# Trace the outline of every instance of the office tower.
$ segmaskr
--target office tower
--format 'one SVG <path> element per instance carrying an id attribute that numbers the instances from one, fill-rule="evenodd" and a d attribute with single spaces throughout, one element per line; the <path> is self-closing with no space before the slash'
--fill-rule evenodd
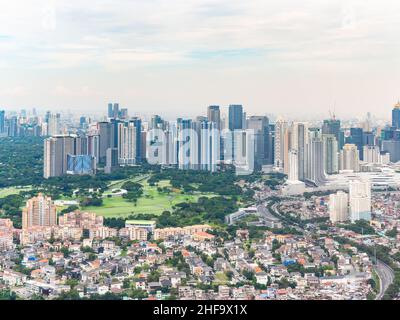
<path id="1" fill-rule="evenodd" d="M 49 179 L 47 178 L 61 176 L 66 174 L 68 166 L 67 155 L 76 155 L 76 141 L 77 137 L 71 136 L 56 136 L 48 138 L 44 142 L 44 178 Z"/>
<path id="2" fill-rule="evenodd" d="M 112 118 L 116 119 L 120 117 L 120 115 L 119 104 L 117 103 L 111 104 L 113 103 L 109 103 L 108 106 L 108 118 Z"/>
<path id="3" fill-rule="evenodd" d="M 123 123 L 119 124 L 119 134 L 118 139 L 119 143 L 118 147 L 119 155 L 118 159 L 119 164 L 124 165 L 132 165 L 136 164 L 137 153 L 136 152 L 137 131 L 133 122 Z"/>
<path id="4" fill-rule="evenodd" d="M 298 163 L 298 151 L 293 149 L 289 151 L 289 169 L 288 180 L 291 181 L 297 181 L 299 180 Z"/>
<path id="5" fill-rule="evenodd" d="M 341 130 L 341 124 L 340 120 L 333 118 L 334 119 L 324 120 L 322 128 L 322 134 L 333 134 L 338 142 L 338 146 L 339 150 L 343 147 L 344 143 L 344 135 L 342 131 Z"/>
<path id="6" fill-rule="evenodd" d="M 381 159 L 379 146 L 373 146 L 365 145 L 363 148 L 363 161 L 367 162 L 368 163 L 376 164 L 381 163 Z"/>
<path id="7" fill-rule="evenodd" d="M 235 167 L 235 171 L 237 175 L 246 175 L 251 174 L 254 170 L 255 157 L 254 159 L 255 151 L 255 138 L 253 130 L 236 130 L 233 134 L 233 148 L 235 151 L 233 157 L 233 163 Z"/>
<path id="8" fill-rule="evenodd" d="M 119 105 L 118 103 L 114 103 L 113 110 L 113 118 L 119 118 L 120 113 L 119 109 Z"/>
<path id="9" fill-rule="evenodd" d="M 217 171 L 217 163 L 220 159 L 220 132 L 217 127 L 217 123 L 208 121 L 204 121 L 200 123 L 200 149 L 199 147 L 200 155 L 200 170 L 207 170 L 213 172 Z"/>
<path id="10" fill-rule="evenodd" d="M 363 132 L 362 128 L 350 128 L 350 136 L 346 139 L 346 143 L 351 144 L 353 144 L 357 146 L 357 149 L 359 153 L 359 159 L 362 160 L 363 160 L 363 144 L 364 140 L 363 136 Z"/>
<path id="11" fill-rule="evenodd" d="M 0 110 L 0 134 L 6 133 L 5 132 L 5 112 L 4 110 Z"/>
<path id="12" fill-rule="evenodd" d="M 325 172 L 328 174 L 334 174 L 338 173 L 339 169 L 339 162 L 338 143 L 335 136 L 332 134 L 323 134 L 324 154 Z"/>
<path id="13" fill-rule="evenodd" d="M 220 130 L 221 128 L 220 108 L 219 106 L 213 105 L 211 106 L 209 106 L 207 110 L 207 117 L 209 122 L 211 122 L 215 123 L 216 129 Z"/>
<path id="14" fill-rule="evenodd" d="M 285 137 L 287 129 L 287 123 L 286 121 L 282 119 L 278 119 L 275 124 L 275 137 L 274 146 L 275 144 L 274 151 L 274 165 L 277 170 L 282 171 L 283 171 L 284 165 L 284 157 L 285 141 Z"/>
<path id="15" fill-rule="evenodd" d="M 400 141 L 390 140 L 386 140 L 382 141 L 382 151 L 384 152 L 388 152 L 390 156 L 390 162 L 395 163 L 399 161 L 400 161 Z"/>
<path id="16" fill-rule="evenodd" d="M 88 150 L 88 154 L 93 156 L 96 160 L 96 164 L 100 163 L 99 162 L 99 135 L 92 134 L 87 136 L 88 141 L 87 146 Z"/>
<path id="17" fill-rule="evenodd" d="M 47 135 L 50 136 L 54 136 L 60 134 L 61 130 L 60 129 L 60 117 L 61 117 L 59 113 L 56 114 L 48 112 L 46 116 L 47 128 Z"/>
<path id="18" fill-rule="evenodd" d="M 345 144 L 343 148 L 340 153 L 340 170 L 353 170 L 354 172 L 358 172 L 359 170 L 359 153 L 356 145 L 352 144 Z"/>
<path id="19" fill-rule="evenodd" d="M 392 111 L 392 127 L 394 127 L 396 129 L 400 129 L 400 102 L 398 102 L 394 107 Z"/>
<path id="20" fill-rule="evenodd" d="M 293 127 L 291 126 L 287 128 L 284 134 L 284 140 L 283 159 L 283 173 L 287 175 L 289 174 L 289 153 L 292 147 L 293 133 Z"/>
<path id="21" fill-rule="evenodd" d="M 199 137 L 198 132 L 196 129 L 196 124 L 190 119 L 178 119 L 177 123 L 178 145 L 178 158 L 179 168 L 185 170 L 191 169 L 194 170 L 198 169 L 199 165 Z"/>
<path id="22" fill-rule="evenodd" d="M 105 163 L 106 154 L 106 150 L 112 146 L 114 142 L 113 141 L 113 133 L 112 126 L 110 122 L 99 122 L 97 123 L 97 127 L 99 138 L 99 162 L 101 163 Z"/>
<path id="23" fill-rule="evenodd" d="M 350 213 L 350 220 L 353 222 L 363 219 L 369 221 L 371 220 L 371 184 L 367 181 L 358 181 L 354 180 L 350 181 L 349 188 Z"/>
<path id="24" fill-rule="evenodd" d="M 108 118 L 113 118 L 114 116 L 113 104 L 111 103 L 109 103 L 108 106 Z"/>
<path id="25" fill-rule="evenodd" d="M 72 175 L 92 175 L 96 173 L 96 162 L 94 157 L 90 155 L 82 154 L 77 155 L 67 154 L 67 169 L 66 173 Z"/>
<path id="26" fill-rule="evenodd" d="M 373 132 L 369 132 L 363 131 L 363 146 L 367 145 L 368 146 L 374 146 L 376 145 L 376 141 L 375 134 Z"/>
<path id="27" fill-rule="evenodd" d="M 119 118 L 125 120 L 129 118 L 128 113 L 128 109 L 126 108 L 121 108 L 119 114 Z"/>
<path id="28" fill-rule="evenodd" d="M 37 226 L 53 226 L 57 225 L 57 218 L 56 207 L 53 202 L 51 198 L 39 193 L 38 197 L 34 197 L 27 201 L 26 205 L 23 209 L 22 214 L 22 228 L 26 229 Z"/>
<path id="29" fill-rule="evenodd" d="M 151 118 L 150 124 L 149 127 L 150 131 L 152 129 L 157 129 L 166 130 L 167 125 L 166 121 L 165 121 L 158 115 L 153 115 Z"/>
<path id="30" fill-rule="evenodd" d="M 310 129 L 306 153 L 305 180 L 310 182 L 317 186 L 323 185 L 326 179 L 325 175 L 324 162 L 324 150 L 323 143 L 320 132 L 314 129 Z"/>
<path id="31" fill-rule="evenodd" d="M 106 165 L 104 169 L 104 172 L 108 174 L 112 173 L 117 167 L 118 169 L 118 148 L 108 148 L 106 154 Z"/>
<path id="32" fill-rule="evenodd" d="M 331 194 L 329 198 L 329 212 L 330 220 L 332 223 L 343 222 L 347 221 L 349 218 L 348 206 L 349 206 L 348 194 L 342 191 L 339 191 L 335 194 Z"/>
<path id="33" fill-rule="evenodd" d="M 265 116 L 251 116 L 247 121 L 247 129 L 254 130 L 255 144 L 255 156 L 254 154 L 255 162 L 255 170 L 261 170 L 263 165 L 271 164 L 271 156 L 269 152 L 270 148 L 269 144 L 270 142 L 269 123 L 269 119 Z"/>
<path id="34" fill-rule="evenodd" d="M 75 148 L 75 154 L 78 155 L 88 155 L 88 137 L 84 136 L 78 136 L 74 138 Z"/>
<path id="35" fill-rule="evenodd" d="M 298 161 L 298 179 L 302 181 L 305 179 L 305 167 L 306 151 L 306 147 L 308 143 L 308 125 L 305 123 L 296 122 L 292 124 L 291 133 L 290 148 L 297 151 Z"/>
<path id="36" fill-rule="evenodd" d="M 9 120 L 8 118 L 8 136 L 13 137 L 17 137 L 18 135 L 18 118 L 16 116 L 12 116 Z"/>
<path id="37" fill-rule="evenodd" d="M 230 105 L 229 108 L 229 130 L 233 131 L 234 130 L 243 129 L 243 109 L 242 105 Z"/>

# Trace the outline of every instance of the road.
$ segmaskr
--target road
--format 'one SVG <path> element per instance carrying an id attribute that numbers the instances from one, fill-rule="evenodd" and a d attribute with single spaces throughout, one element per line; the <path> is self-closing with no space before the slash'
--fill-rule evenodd
<path id="1" fill-rule="evenodd" d="M 376 300 L 380 300 L 382 299 L 385 292 L 394 279 L 394 271 L 386 264 L 378 260 L 378 262 L 375 268 L 376 271 L 380 280 L 380 291 L 376 297 Z"/>

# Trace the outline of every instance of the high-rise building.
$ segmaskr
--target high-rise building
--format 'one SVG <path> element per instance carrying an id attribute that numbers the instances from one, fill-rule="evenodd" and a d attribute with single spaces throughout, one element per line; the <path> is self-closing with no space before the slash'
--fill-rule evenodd
<path id="1" fill-rule="evenodd" d="M 359 153 L 359 159 L 362 160 L 363 160 L 363 148 L 364 142 L 363 129 L 361 128 L 350 128 L 350 136 L 346 139 L 346 143 L 351 144 L 353 144 L 357 146 L 357 149 Z"/>
<path id="2" fill-rule="evenodd" d="M 199 150 L 200 154 L 200 169 L 209 171 L 214 172 L 217 170 L 217 163 L 220 158 L 220 136 L 219 132 L 216 122 L 204 121 L 200 123 L 200 146 Z"/>
<path id="3" fill-rule="evenodd" d="M 118 148 L 108 148 L 106 154 L 106 164 L 104 169 L 105 173 L 109 174 L 113 172 L 118 166 Z"/>
<path id="4" fill-rule="evenodd" d="M 220 111 L 220 107 L 216 105 L 211 105 L 213 106 L 209 106 L 207 110 L 207 118 L 209 122 L 211 122 L 215 123 L 215 128 L 219 130 L 221 129 L 221 124 Z"/>
<path id="5" fill-rule="evenodd" d="M 385 152 L 389 153 L 390 157 L 390 162 L 395 163 L 399 161 L 400 161 L 400 141 L 390 140 L 386 140 L 382 141 L 382 151 Z"/>
<path id="6" fill-rule="evenodd" d="M 363 219 L 369 221 L 371 220 L 371 186 L 369 181 L 358 181 L 354 180 L 350 181 L 349 190 L 350 212 L 350 220 L 353 222 Z"/>
<path id="7" fill-rule="evenodd" d="M 107 149 L 113 146 L 114 144 L 113 125 L 109 122 L 98 122 L 97 125 L 98 134 L 99 138 L 99 162 L 101 163 L 105 163 Z"/>
<path id="8" fill-rule="evenodd" d="M 254 130 L 255 142 L 255 156 L 254 154 L 255 162 L 255 166 L 256 170 L 261 170 L 263 165 L 271 164 L 272 158 L 270 154 L 270 142 L 269 123 L 269 119 L 265 116 L 251 116 L 247 121 L 247 129 Z"/>
<path id="9" fill-rule="evenodd" d="M 376 164 L 381 163 L 381 159 L 379 146 L 373 146 L 365 145 L 363 148 L 363 161 L 367 162 L 368 163 Z"/>
<path id="10" fill-rule="evenodd" d="M 297 151 L 298 159 L 298 179 L 302 182 L 305 178 L 305 172 L 306 150 L 308 142 L 308 127 L 307 123 L 296 122 L 292 124 L 292 130 L 291 128 L 292 135 L 291 140 L 291 144 L 290 148 Z"/>
<path id="11" fill-rule="evenodd" d="M 53 202 L 51 198 L 44 195 L 40 193 L 37 197 L 34 197 L 27 201 L 26 206 L 23 210 L 22 215 L 22 228 L 26 229 L 37 226 L 53 226 L 57 225 L 57 218 L 56 207 Z"/>
<path id="12" fill-rule="evenodd" d="M 307 146 L 306 161 L 305 179 L 310 182 L 311 182 L 317 186 L 323 185 L 326 179 L 325 175 L 324 162 L 324 151 L 323 142 L 319 131 L 313 130 L 309 130 L 309 137 Z"/>
<path id="13" fill-rule="evenodd" d="M 343 146 L 344 144 L 344 134 L 341 130 L 341 124 L 340 120 L 333 118 L 334 119 L 324 120 L 322 128 L 322 134 L 333 134 L 338 142 L 339 151 Z"/>
<path id="14" fill-rule="evenodd" d="M 61 117 L 59 113 L 55 114 L 50 112 L 48 112 L 46 116 L 47 128 L 47 135 L 49 136 L 53 136 L 57 135 L 61 133 L 60 122 Z"/>
<path id="15" fill-rule="evenodd" d="M 353 170 L 354 172 L 358 172 L 359 170 L 359 153 L 356 145 L 352 144 L 345 144 L 343 148 L 340 153 L 340 170 Z"/>
<path id="16" fill-rule="evenodd" d="M 44 178 L 56 177 L 61 176 L 67 174 L 68 168 L 68 155 L 79 155 L 80 150 L 82 150 L 79 143 L 77 149 L 77 141 L 81 141 L 80 137 L 73 136 L 71 135 L 67 136 L 63 136 L 59 135 L 61 136 L 56 136 L 45 139 L 44 144 Z"/>
<path id="17" fill-rule="evenodd" d="M 119 155 L 118 159 L 119 164 L 124 165 L 132 165 L 136 164 L 137 155 L 136 151 L 137 151 L 136 145 L 137 139 L 137 131 L 133 122 L 127 123 L 120 123 L 119 126 L 119 140 L 118 138 L 119 143 L 118 147 Z"/>
<path id="18" fill-rule="evenodd" d="M 5 112 L 4 110 L 0 110 L 0 135 L 4 133 L 5 133 Z"/>
<path id="19" fill-rule="evenodd" d="M 335 194 L 331 194 L 329 200 L 329 212 L 330 220 L 332 223 L 343 222 L 347 221 L 349 219 L 348 206 L 349 202 L 348 198 L 348 194 L 342 191 L 339 191 Z"/>
<path id="20" fill-rule="evenodd" d="M 242 105 L 230 105 L 229 108 L 229 130 L 233 131 L 234 130 L 244 129 L 243 128 L 243 109 Z"/>
<path id="21" fill-rule="evenodd" d="M 288 180 L 291 181 L 299 181 L 298 161 L 298 151 L 294 149 L 293 149 L 289 151 L 289 169 Z"/>
<path id="22" fill-rule="evenodd" d="M 395 129 L 400 129 L 400 100 L 394 107 L 392 111 L 392 127 L 397 128 Z"/>
<path id="23" fill-rule="evenodd" d="M 287 129 L 287 123 L 286 121 L 282 119 L 278 119 L 275 124 L 275 136 L 274 143 L 275 147 L 274 148 L 274 165 L 277 170 L 282 171 L 283 171 L 284 165 L 284 158 L 285 140 L 285 136 Z"/>
<path id="24" fill-rule="evenodd" d="M 334 134 L 323 134 L 324 154 L 325 172 L 328 174 L 334 174 L 338 173 L 339 169 L 339 162 L 338 143 Z"/>

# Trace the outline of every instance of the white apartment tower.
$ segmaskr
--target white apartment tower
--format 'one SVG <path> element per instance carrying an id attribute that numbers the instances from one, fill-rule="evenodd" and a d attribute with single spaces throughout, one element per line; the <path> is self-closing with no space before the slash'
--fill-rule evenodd
<path id="1" fill-rule="evenodd" d="M 340 153 L 340 170 L 351 170 L 355 172 L 359 172 L 359 153 L 356 145 L 354 144 L 345 144 L 343 148 Z"/>
<path id="2" fill-rule="evenodd" d="M 275 126 L 275 132 L 274 153 L 274 167 L 280 171 L 282 171 L 284 167 L 284 156 L 285 142 L 285 138 L 287 127 L 287 122 L 281 118 L 276 121 Z"/>
<path id="3" fill-rule="evenodd" d="M 363 219 L 368 221 L 371 220 L 371 186 L 369 181 L 358 181 L 354 180 L 350 181 L 349 190 L 350 212 L 350 218 L 352 222 Z"/>
<path id="4" fill-rule="evenodd" d="M 349 218 L 348 209 L 348 205 L 349 201 L 348 198 L 348 194 L 342 191 L 339 191 L 335 194 L 331 194 L 329 200 L 329 212 L 330 220 L 332 223 L 343 222 L 348 220 Z"/>

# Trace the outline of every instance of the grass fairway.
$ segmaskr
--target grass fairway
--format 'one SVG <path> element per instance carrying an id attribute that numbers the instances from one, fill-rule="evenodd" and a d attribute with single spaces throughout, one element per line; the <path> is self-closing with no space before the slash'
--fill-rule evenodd
<path id="1" fill-rule="evenodd" d="M 22 191 L 27 191 L 31 190 L 31 187 L 29 186 L 25 187 L 17 187 L 1 188 L 0 191 L 0 198 L 3 198 L 9 196 L 9 195 L 18 194 Z"/>
<path id="2" fill-rule="evenodd" d="M 164 193 L 160 193 L 157 191 L 157 187 L 166 187 L 170 186 L 169 181 L 160 181 L 157 186 L 150 186 L 147 181 L 142 182 L 144 194 L 138 201 L 136 207 L 134 203 L 126 201 L 123 197 L 103 198 L 103 206 L 99 207 L 87 207 L 83 210 L 94 212 L 99 215 L 107 217 L 125 217 L 134 214 L 152 214 L 159 215 L 164 211 L 172 211 L 174 205 L 184 202 L 196 202 L 201 196 L 209 197 L 216 196 L 212 194 L 193 194 L 189 195 L 178 192 Z"/>

